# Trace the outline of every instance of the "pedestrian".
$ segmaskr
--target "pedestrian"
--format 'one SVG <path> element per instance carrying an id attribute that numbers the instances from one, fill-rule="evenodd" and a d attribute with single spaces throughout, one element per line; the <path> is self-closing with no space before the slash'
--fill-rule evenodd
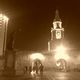
<path id="1" fill-rule="evenodd" d="M 26 71 L 26 73 L 28 69 L 27 66 L 25 67 Z"/>
<path id="2" fill-rule="evenodd" d="M 31 73 L 32 69 L 31 65 L 30 67 L 29 65 L 29 73 Z"/>
<path id="3" fill-rule="evenodd" d="M 41 64 L 39 68 L 40 70 L 40 74 L 43 74 L 43 65 Z"/>
<path id="4" fill-rule="evenodd" d="M 36 62 L 35 64 L 36 74 L 38 74 L 38 63 Z"/>
<path id="5" fill-rule="evenodd" d="M 33 66 L 33 71 L 35 71 L 35 66 Z"/>
<path id="6" fill-rule="evenodd" d="M 28 69 L 26 65 L 25 68 L 24 73 L 26 73 Z"/>
<path id="7" fill-rule="evenodd" d="M 38 66 L 36 66 L 36 74 L 38 74 Z"/>

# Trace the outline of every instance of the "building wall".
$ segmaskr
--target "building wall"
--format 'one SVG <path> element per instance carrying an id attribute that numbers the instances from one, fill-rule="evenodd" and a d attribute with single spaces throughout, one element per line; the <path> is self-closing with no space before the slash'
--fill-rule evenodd
<path id="1" fill-rule="evenodd" d="M 15 67 L 16 71 L 23 70 L 24 70 L 25 66 L 30 67 L 28 66 L 32 65 L 32 60 L 30 59 L 31 51 L 28 55 L 28 53 L 23 51 L 23 52 L 16 53 L 16 58 Z M 55 64 L 54 56 L 51 54 L 50 56 L 50 52 L 48 56 L 48 54 L 44 54 L 42 55 L 46 58 L 43 60 L 41 60 L 42 63 L 44 67 L 44 69 L 50 68 L 54 68 Z"/>
<path id="2" fill-rule="evenodd" d="M 25 66 L 30 67 L 28 66 L 32 65 L 32 60 L 30 59 L 30 55 L 33 55 L 31 54 L 35 52 L 20 51 L 18 52 L 16 52 L 16 56 L 15 69 L 17 74 L 19 74 L 21 71 L 21 74 L 23 74 Z M 55 54 L 53 53 L 42 53 L 42 54 L 45 58 L 45 59 L 41 61 L 44 67 L 44 70 L 48 70 L 53 69 L 53 71 L 56 67 L 56 65 Z M 74 51 L 70 51 L 68 54 L 70 58 L 69 59 L 67 62 L 67 67 L 70 67 L 68 68 L 73 69 L 77 67 L 78 68 L 80 68 L 79 65 L 80 67 L 80 56 L 79 58 L 80 55 L 78 55 L 79 52 Z M 76 54 L 74 53 L 77 53 L 77 56 L 75 57 Z M 20 72 L 19 73 L 19 71 L 20 71 Z"/>

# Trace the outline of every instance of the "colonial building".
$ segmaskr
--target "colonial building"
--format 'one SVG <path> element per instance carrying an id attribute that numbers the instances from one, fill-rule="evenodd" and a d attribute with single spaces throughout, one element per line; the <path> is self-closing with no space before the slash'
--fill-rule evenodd
<path id="1" fill-rule="evenodd" d="M 31 51 L 33 52 L 29 51 L 30 52 L 25 51 L 21 51 L 23 52 L 20 51 L 19 53 L 16 53 L 16 62 L 15 66 L 16 70 L 20 68 L 21 70 L 21 68 L 22 67 L 23 68 L 26 66 L 31 66 L 29 65 L 33 66 L 36 59 L 39 61 L 39 59 L 42 65 L 43 63 L 44 69 L 49 69 L 47 70 L 51 69 L 55 69 L 56 68 L 56 64 L 55 53 L 54 51 L 56 47 L 61 45 L 64 38 L 64 28 L 62 28 L 62 22 L 59 16 L 59 14 L 58 10 L 56 10 L 55 15 L 55 17 L 53 23 L 53 27 L 51 29 L 51 39 L 48 43 L 48 50 L 50 50 L 46 52 L 44 51 L 39 52 L 33 51 L 35 52 Z M 17 64 L 21 64 L 19 65 Z M 21 66 L 21 67 L 19 67 L 20 66 Z"/>
<path id="2" fill-rule="evenodd" d="M 56 48 L 57 47 L 63 44 L 64 36 L 64 28 L 62 26 L 62 22 L 59 16 L 59 14 L 58 10 L 56 10 L 55 17 L 53 23 L 53 27 L 51 29 L 51 39 L 48 43 L 48 51 L 25 51 L 27 50 L 23 51 L 16 51 L 15 62 L 15 68 L 16 74 L 23 74 L 24 72 L 25 67 L 27 66 L 29 68 L 30 65 L 33 69 L 33 67 L 35 64 L 36 61 L 39 67 L 41 63 L 44 67 L 44 70 L 55 70 L 53 71 L 57 70 L 61 70 L 59 69 L 63 70 L 70 69 L 68 68 L 72 69 L 76 68 L 80 66 L 80 57 L 76 56 L 75 58 L 75 53 L 77 53 L 78 55 L 79 51 L 73 50 L 68 50 L 65 52 L 64 52 L 63 48 L 59 47 L 61 48 L 57 51 L 57 54 L 55 50 Z M 77 66 L 74 65 L 76 64 Z"/>
<path id="3" fill-rule="evenodd" d="M 64 51 L 64 43 L 63 45 L 64 39 L 64 28 L 62 26 L 62 22 L 59 16 L 59 14 L 58 10 L 56 10 L 55 17 L 53 23 L 53 27 L 51 29 L 51 39 L 48 43 L 48 51 L 38 51 L 40 52 L 36 51 L 17 51 L 16 54 L 15 66 L 16 74 L 18 74 L 18 71 L 21 71 L 21 69 L 23 74 L 23 68 L 24 70 L 25 66 L 29 66 L 27 67 L 32 66 L 33 68 L 35 61 L 37 61 L 44 66 L 44 70 L 50 70 L 50 69 L 55 71 L 56 70 L 62 70 L 64 71 L 68 69 L 68 70 L 71 69 L 79 68 L 80 70 L 79 66 L 80 68 L 80 56 L 78 56 L 80 51 L 76 50 L 68 50 Z M 55 50 L 57 49 L 56 48 L 58 49 L 59 46 L 59 50 Z M 63 46 L 63 47 L 61 46 L 62 44 Z"/>

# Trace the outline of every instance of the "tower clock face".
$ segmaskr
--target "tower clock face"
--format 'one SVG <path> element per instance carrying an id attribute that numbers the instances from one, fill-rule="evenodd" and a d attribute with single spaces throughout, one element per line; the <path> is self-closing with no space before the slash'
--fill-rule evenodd
<path id="1" fill-rule="evenodd" d="M 56 39 L 61 39 L 61 32 L 62 31 L 58 30 L 56 32 Z"/>

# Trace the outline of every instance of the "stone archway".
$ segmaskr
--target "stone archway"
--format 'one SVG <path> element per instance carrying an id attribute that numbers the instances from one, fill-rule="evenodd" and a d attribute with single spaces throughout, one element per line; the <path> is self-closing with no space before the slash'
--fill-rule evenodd
<path id="1" fill-rule="evenodd" d="M 36 66 L 40 66 L 41 63 L 42 65 L 42 61 L 39 59 L 34 59 L 32 62 L 32 67 L 38 65 Z"/>
<path id="2" fill-rule="evenodd" d="M 39 72 L 39 68 L 42 64 L 42 61 L 39 59 L 34 59 L 32 62 L 32 69 L 34 72 L 35 70 L 37 74 Z"/>
<path id="3" fill-rule="evenodd" d="M 67 67 L 67 61 L 63 59 L 59 59 L 58 61 L 57 59 L 56 65 L 58 70 L 62 71 L 66 71 Z"/>

